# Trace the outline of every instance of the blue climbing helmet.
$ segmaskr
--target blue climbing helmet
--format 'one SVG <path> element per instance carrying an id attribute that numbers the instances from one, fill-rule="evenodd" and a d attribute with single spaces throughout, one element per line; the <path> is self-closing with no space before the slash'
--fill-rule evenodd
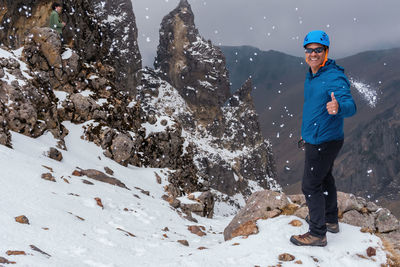
<path id="1" fill-rule="evenodd" d="M 308 33 L 304 39 L 303 47 L 304 47 L 308 44 L 313 43 L 318 43 L 323 45 L 329 47 L 330 44 L 329 37 L 324 31 L 316 30 Z"/>

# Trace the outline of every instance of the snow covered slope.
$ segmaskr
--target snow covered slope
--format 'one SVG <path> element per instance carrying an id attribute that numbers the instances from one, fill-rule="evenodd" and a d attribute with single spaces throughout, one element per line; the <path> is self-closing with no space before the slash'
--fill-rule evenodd
<path id="1" fill-rule="evenodd" d="M 34 139 L 12 132 L 13 149 L 0 145 L 0 257 L 16 262 L 15 266 L 210 266 L 263 266 L 276 265 L 280 262 L 278 256 L 283 253 L 291 253 L 296 259 L 290 262 L 283 262 L 281 266 L 379 266 L 387 260 L 379 239 L 373 235 L 361 233 L 357 227 L 341 224 L 341 232 L 337 234 L 328 234 L 328 246 L 324 248 L 303 248 L 292 245 L 289 241 L 290 235 L 305 232 L 307 228 L 305 223 L 300 227 L 294 227 L 287 223 L 297 217 L 289 216 L 281 216 L 273 219 L 257 221 L 261 233 L 245 238 L 238 238 L 225 242 L 222 232 L 233 217 L 224 215 L 224 207 L 217 207 L 215 217 L 211 219 L 195 216 L 199 223 L 191 222 L 183 218 L 161 198 L 168 170 L 121 166 L 103 155 L 101 148 L 80 138 L 83 132 L 82 126 L 64 122 L 64 126 L 70 131 L 65 140 L 68 151 L 62 151 L 63 160 L 59 162 L 48 158 L 46 154 L 50 147 L 56 146 L 56 141 L 50 133 Z M 130 190 L 93 180 L 85 176 L 79 177 L 71 174 L 77 167 L 84 169 L 95 169 L 103 172 L 105 166 L 115 171 L 112 176 L 122 181 Z M 187 227 L 193 225 L 204 226 L 206 235 L 201 237 L 190 232 Z M 18 224 L 14 218 L 24 214 L 29 220 L 30 224 Z M 369 246 L 377 249 L 377 255 L 370 258 L 366 257 L 366 250 Z M 50 172 L 55 178 L 56 182 L 41 179 L 41 174 Z M 6 255 L 8 251 L 24 251 L 26 255 Z M 48 255 L 32 250 L 31 244 L 48 254 Z M 161 176 L 162 182 L 158 185 L 155 173 Z M 181 245 L 178 240 L 186 240 L 190 246 Z M 100 198 L 103 208 L 97 204 L 95 198 Z M 93 185 L 82 183 L 83 179 L 91 181 Z M 299 260 L 303 264 L 294 264 Z"/>

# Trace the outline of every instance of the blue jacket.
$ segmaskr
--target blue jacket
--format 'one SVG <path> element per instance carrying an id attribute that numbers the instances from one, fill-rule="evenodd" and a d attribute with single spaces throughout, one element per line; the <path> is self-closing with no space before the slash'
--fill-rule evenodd
<path id="1" fill-rule="evenodd" d="M 325 66 L 321 67 L 316 74 L 312 74 L 311 69 L 307 74 L 304 86 L 304 97 L 303 114 L 301 134 L 303 139 L 308 143 L 313 144 L 320 144 L 329 141 L 336 140 L 340 140 L 344 138 L 343 127 L 343 118 L 353 116 L 356 112 L 356 107 L 350 91 L 350 84 L 344 72 L 344 69 L 336 64 L 334 60 L 328 59 Z M 331 101 L 331 95 L 332 91 L 339 105 L 339 112 L 335 115 L 331 115 L 327 113 L 326 104 Z"/>

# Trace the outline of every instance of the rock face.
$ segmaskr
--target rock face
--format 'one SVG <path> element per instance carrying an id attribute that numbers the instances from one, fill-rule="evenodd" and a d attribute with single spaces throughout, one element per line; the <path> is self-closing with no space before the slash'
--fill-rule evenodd
<path id="1" fill-rule="evenodd" d="M 103 148 L 104 155 L 124 166 L 131 165 L 142 167 L 169 168 L 168 185 L 165 189 L 169 202 L 178 207 L 177 198 L 195 192 L 202 193 L 191 206 L 182 204 L 182 209 L 210 217 L 213 213 L 215 195 L 211 193 L 211 189 L 219 190 L 224 198 L 240 193 L 246 197 L 256 190 L 271 187 L 274 170 L 270 144 L 260 134 L 258 119 L 250 94 L 252 87 L 250 80 L 230 98 L 228 76 L 223 55 L 219 49 L 200 37 L 194 23 L 194 16 L 187 1 L 181 1 L 177 8 L 163 20 L 157 65 L 157 70 L 145 69 L 136 72 L 140 67 L 140 55 L 137 49 L 137 33 L 130 1 L 84 1 L 64 2 L 62 18 L 68 24 L 63 33 L 67 46 L 61 44 L 58 34 L 46 27 L 45 19 L 40 23 L 32 24 L 30 17 L 43 16 L 47 19 L 50 12 L 48 2 L 42 1 L 26 4 L 28 14 L 17 13 L 23 2 L 6 3 L 0 18 L 3 23 L 9 23 L 3 28 L 12 38 L 1 41 L 14 48 L 23 45 L 20 50 L 9 50 L 9 56 L 1 60 L 0 102 L 4 119 L 0 134 L 1 144 L 11 145 L 9 131 L 16 131 L 31 137 L 37 137 L 50 130 L 60 141 L 57 148 L 68 149 L 62 139 L 69 133 L 61 124 L 65 121 L 83 124 L 83 138 Z M 21 27 L 11 32 L 18 18 L 26 22 Z M 105 180 L 113 179 L 95 172 L 95 177 Z M 130 83 L 135 83 L 136 95 L 128 94 L 133 92 Z M 52 158 L 61 159 L 61 154 L 53 153 Z"/>
<path id="2" fill-rule="evenodd" d="M 0 99 L 2 109 L 3 125 L 3 129 L 7 128 L 13 131 L 33 137 L 37 137 L 43 134 L 47 130 L 54 130 L 57 137 L 61 136 L 63 131 L 57 117 L 57 109 L 55 103 L 55 95 L 46 87 L 37 86 L 41 83 L 39 78 L 32 75 L 25 63 L 20 61 L 15 55 L 3 49 L 3 53 L 6 57 L 0 57 L 0 68 L 4 74 L 0 82 Z"/>
<path id="3" fill-rule="evenodd" d="M 230 96 L 228 73 L 225 64 L 225 59 L 220 49 L 214 46 L 209 42 L 205 41 L 200 35 L 194 24 L 194 15 L 187 0 L 181 0 L 178 6 L 172 12 L 165 16 L 161 24 L 160 35 L 160 43 L 158 47 L 157 56 L 155 64 L 156 69 L 160 69 L 163 76 L 169 83 L 175 87 L 200 119 L 205 122 L 209 122 L 222 114 L 220 108 Z"/>
<path id="4" fill-rule="evenodd" d="M 104 60 L 96 54 L 96 59 L 113 67 L 116 71 L 116 80 L 117 88 L 135 95 L 140 79 L 140 73 L 139 71 L 142 67 L 142 61 L 137 41 L 138 29 L 137 29 L 135 16 L 133 12 L 132 1 L 128 0 L 93 0 L 94 12 L 99 18 L 93 19 L 101 22 L 101 39 L 100 47 L 104 53 Z"/>
<path id="5" fill-rule="evenodd" d="M 68 24 L 63 30 L 63 35 L 67 44 L 76 51 L 81 59 L 86 62 L 102 62 L 115 68 L 117 76 L 116 83 L 118 90 L 133 93 L 140 76 L 137 71 L 141 69 L 141 59 L 137 42 L 137 30 L 131 0 L 103 0 L 89 1 L 79 0 L 64 3 L 61 20 Z M 51 9 L 52 2 L 42 0 L 31 2 L 18 0 L 14 1 L 1 1 L 0 20 L 0 43 L 14 49 L 22 46 L 34 27 L 47 27 Z"/>
<path id="6" fill-rule="evenodd" d="M 171 99 L 171 94 L 160 88 L 162 84 L 155 82 L 158 78 L 151 78 L 152 90 L 139 88 L 140 95 L 148 99 L 142 99 L 142 102 L 151 102 L 150 95 L 159 99 L 154 106 L 148 107 L 149 111 L 164 109 L 166 115 L 172 115 L 181 125 L 185 133 L 187 142 L 193 143 L 194 157 L 199 176 L 212 188 L 229 195 L 233 195 L 238 192 L 248 195 L 256 189 L 252 187 L 269 188 L 275 175 L 271 146 L 261 135 L 257 116 L 250 93 L 252 89 L 250 80 L 230 98 L 229 83 L 224 57 L 219 48 L 213 46 L 210 41 L 206 42 L 199 34 L 194 24 L 194 16 L 190 6 L 186 0 L 182 0 L 177 7 L 163 19 L 160 31 L 160 38 L 155 65 L 157 71 L 150 76 L 159 76 L 167 81 L 170 85 L 178 90 L 181 100 L 175 103 L 183 102 L 180 109 L 177 104 L 167 104 L 166 95 Z M 208 138 L 208 144 L 201 144 L 199 138 Z M 166 109 L 157 103 L 163 102 L 172 107 Z M 248 181 L 255 181 L 252 185 Z"/>
<path id="7" fill-rule="evenodd" d="M 229 191 L 236 187 L 240 191 L 244 192 L 248 186 L 248 182 L 242 183 L 247 180 L 256 181 L 261 187 L 266 188 L 274 187 L 272 178 L 275 177 L 275 170 L 271 144 L 266 140 L 262 136 L 259 125 L 258 118 L 251 95 L 252 87 L 251 80 L 248 80 L 227 102 L 223 109 L 223 118 L 221 123 L 215 120 L 210 132 L 219 139 L 220 146 L 230 151 L 244 151 L 248 152 L 228 160 L 222 159 L 215 164 L 219 166 L 214 173 L 213 168 L 209 168 L 208 172 L 215 177 L 221 177 L 225 182 L 214 184 L 219 191 L 234 193 Z M 217 171 L 223 165 L 232 167 L 235 182 L 229 180 Z M 210 163 L 206 165 L 210 166 Z"/>

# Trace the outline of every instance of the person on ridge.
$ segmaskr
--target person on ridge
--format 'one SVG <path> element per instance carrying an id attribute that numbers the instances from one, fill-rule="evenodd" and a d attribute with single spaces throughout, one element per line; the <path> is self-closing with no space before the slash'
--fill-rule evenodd
<path id="1" fill-rule="evenodd" d="M 303 45 L 305 49 L 305 59 L 310 68 L 306 76 L 304 87 L 304 98 L 302 124 L 301 130 L 302 138 L 305 148 L 305 162 L 302 183 L 302 191 L 305 196 L 309 211 L 309 215 L 305 218 L 309 225 L 309 231 L 304 234 L 291 236 L 290 241 L 299 246 L 327 246 L 326 232 L 339 233 L 336 183 L 332 174 L 334 162 L 343 144 L 344 139 L 343 126 L 343 118 L 353 116 L 356 112 L 356 107 L 350 91 L 350 85 L 343 68 L 337 65 L 334 60 L 328 59 L 328 55 L 330 43 L 328 35 L 322 31 L 311 31 L 306 35 Z"/>
<path id="2" fill-rule="evenodd" d="M 52 5 L 52 10 L 49 21 L 49 27 L 53 29 L 59 33 L 61 40 L 62 41 L 63 41 L 62 30 L 65 26 L 66 25 L 65 23 L 60 21 L 59 14 L 61 14 L 62 10 L 62 8 L 60 4 L 56 2 L 55 1 Z"/>

